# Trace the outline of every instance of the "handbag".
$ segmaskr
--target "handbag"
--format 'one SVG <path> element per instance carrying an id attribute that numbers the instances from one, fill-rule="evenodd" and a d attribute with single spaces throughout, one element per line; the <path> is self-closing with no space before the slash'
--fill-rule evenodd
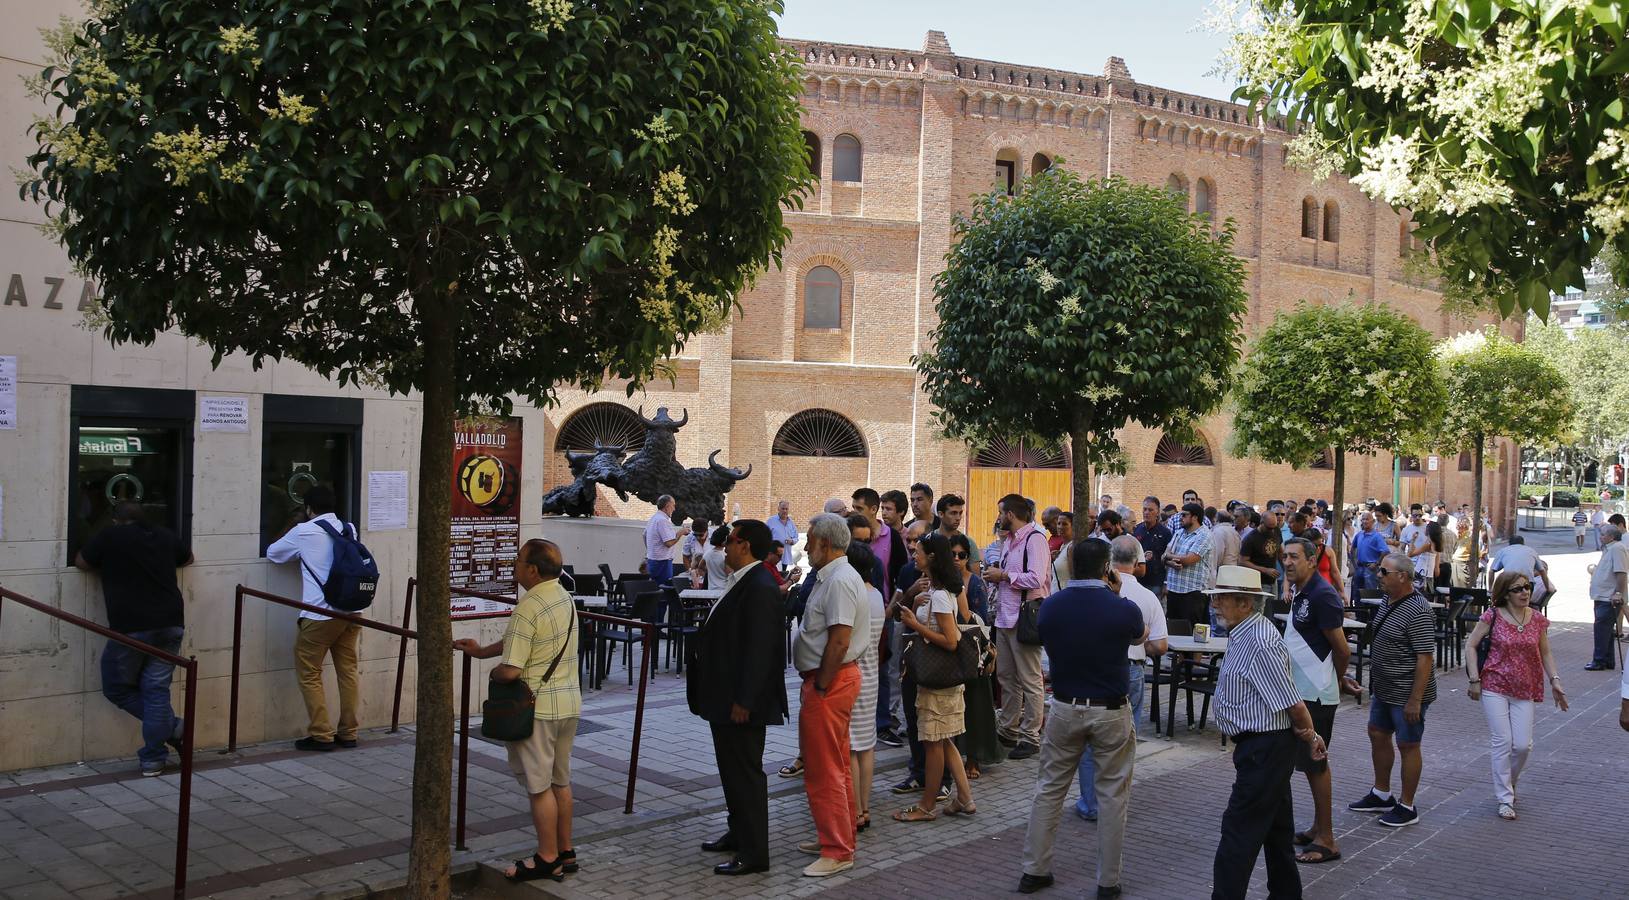
<path id="1" fill-rule="evenodd" d="M 489 681 L 489 695 L 482 705 L 481 735 L 490 740 L 512 742 L 528 740 L 533 732 L 535 717 L 535 695 L 521 677 L 509 682 Z M 568 631 L 560 649 L 543 676 L 542 682 L 546 684 L 553 675 L 570 643 Z M 570 628 L 577 628 L 575 606 Z"/>
<path id="2" fill-rule="evenodd" d="M 1499 618 L 1498 610 L 1495 606 L 1492 610 L 1492 615 L 1487 632 L 1481 638 L 1476 646 L 1478 676 L 1483 676 L 1487 659 L 1491 652 L 1493 630 L 1496 626 Z"/>
<path id="3" fill-rule="evenodd" d="M 1042 598 L 1021 597 L 1015 629 L 1014 637 L 1019 643 L 1027 645 L 1039 645 L 1043 644 L 1038 625 L 1038 619 Z M 1029 542 L 1026 538 L 1021 557 L 1020 569 L 1027 571 L 1027 556 Z"/>
<path id="4" fill-rule="evenodd" d="M 947 650 L 932 643 L 920 635 L 914 637 L 906 651 L 906 664 L 918 687 L 934 689 L 949 688 L 964 684 L 978 677 L 983 659 L 983 646 L 987 641 L 978 625 L 958 626 L 961 632 L 955 650 Z"/>

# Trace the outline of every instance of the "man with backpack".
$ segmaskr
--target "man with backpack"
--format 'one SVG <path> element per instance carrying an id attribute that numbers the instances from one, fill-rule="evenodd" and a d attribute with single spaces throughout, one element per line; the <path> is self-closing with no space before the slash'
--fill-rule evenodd
<path id="1" fill-rule="evenodd" d="M 337 747 L 356 747 L 358 696 L 358 649 L 361 626 L 304 609 L 299 614 L 294 652 L 296 674 L 309 717 L 308 736 L 295 742 L 295 749 L 309 751 L 331 751 Z M 335 498 L 332 488 L 321 484 L 308 489 L 304 498 L 307 518 L 267 548 L 267 558 L 274 563 L 299 562 L 301 573 L 303 603 L 335 611 L 356 612 L 370 604 L 374 584 L 358 577 L 356 570 L 374 565 L 358 541 L 356 525 L 342 522 L 335 514 Z M 340 700 L 337 728 L 331 726 L 322 679 L 324 657 L 332 654 Z"/>

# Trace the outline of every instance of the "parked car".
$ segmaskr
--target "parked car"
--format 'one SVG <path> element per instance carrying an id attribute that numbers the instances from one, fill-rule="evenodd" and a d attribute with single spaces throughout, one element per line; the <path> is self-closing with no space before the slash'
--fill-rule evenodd
<path id="1" fill-rule="evenodd" d="M 1580 506 L 1580 499 L 1577 493 L 1570 491 L 1557 489 L 1549 495 L 1549 505 L 1558 508 L 1574 508 Z"/>

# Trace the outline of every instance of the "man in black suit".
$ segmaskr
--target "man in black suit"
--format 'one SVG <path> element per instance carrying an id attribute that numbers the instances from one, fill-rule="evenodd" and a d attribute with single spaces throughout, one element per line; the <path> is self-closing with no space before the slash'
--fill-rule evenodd
<path id="1" fill-rule="evenodd" d="M 769 870 L 767 784 L 763 764 L 766 726 L 783 724 L 787 715 L 783 606 L 777 582 L 762 562 L 772 550 L 773 537 L 766 523 L 756 520 L 738 520 L 725 546 L 726 566 L 732 571 L 724 586 L 725 591 L 692 641 L 687 697 L 691 712 L 709 722 L 728 813 L 728 833 L 702 846 L 708 852 L 735 852 L 732 861 L 715 866 L 715 874 L 746 875 Z"/>

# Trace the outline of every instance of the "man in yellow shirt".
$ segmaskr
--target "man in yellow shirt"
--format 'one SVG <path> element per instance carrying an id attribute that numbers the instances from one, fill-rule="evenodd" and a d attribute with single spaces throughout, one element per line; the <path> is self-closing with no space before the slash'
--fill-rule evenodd
<path id="1" fill-rule="evenodd" d="M 522 546 L 515 562 L 515 580 L 525 592 L 516 606 L 502 641 L 484 646 L 471 639 L 455 640 L 453 648 L 480 659 L 503 656 L 489 677 L 498 683 L 522 679 L 535 695 L 535 722 L 530 738 L 506 743 L 510 768 L 527 793 L 538 839 L 536 852 L 531 860 L 519 860 L 506 875 L 516 882 L 547 877 L 560 882 L 563 874 L 578 870 L 572 843 L 572 795 L 569 776 L 569 761 L 581 707 L 576 651 L 578 639 L 573 598 L 558 582 L 563 560 L 556 544 L 533 538 Z"/>

